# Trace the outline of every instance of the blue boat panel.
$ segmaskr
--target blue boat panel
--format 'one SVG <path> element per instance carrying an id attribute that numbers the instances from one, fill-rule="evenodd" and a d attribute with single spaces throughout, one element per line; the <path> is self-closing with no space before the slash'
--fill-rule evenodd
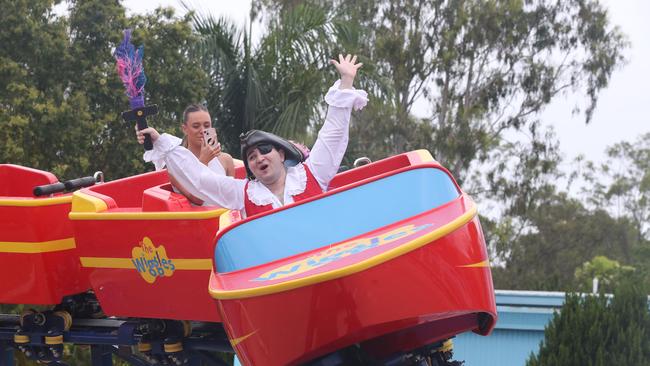
<path id="1" fill-rule="evenodd" d="M 348 190 L 250 221 L 234 228 L 221 237 L 216 246 L 215 253 L 215 261 L 218 272 L 228 272 L 248 268 L 315 249 L 351 238 L 438 207 L 459 197 L 460 193 L 447 173 L 439 169 L 428 167 L 403 172 Z"/>

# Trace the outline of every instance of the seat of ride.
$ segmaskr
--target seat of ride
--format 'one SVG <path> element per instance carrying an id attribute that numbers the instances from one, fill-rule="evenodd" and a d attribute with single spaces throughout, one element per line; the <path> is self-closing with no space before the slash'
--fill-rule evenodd
<path id="1" fill-rule="evenodd" d="M 425 150 L 416 150 L 389 157 L 378 161 L 339 173 L 331 181 L 328 188 L 329 191 L 376 176 L 409 166 L 426 162 L 432 162 L 434 161 L 429 152 Z"/>
<path id="2" fill-rule="evenodd" d="M 371 164 L 359 167 L 337 174 L 330 183 L 329 190 L 339 188 L 369 178 L 401 168 L 427 161 L 431 159 L 426 150 L 420 150 L 390 157 Z M 148 188 L 143 191 L 142 206 L 142 212 L 179 211 L 197 209 L 198 206 L 191 204 L 189 200 L 183 195 L 174 191 L 171 183 L 164 183 L 159 185 Z M 239 178 L 245 178 L 246 173 L 245 168 L 242 166 L 237 168 L 235 176 Z"/>
<path id="3" fill-rule="evenodd" d="M 219 207 L 213 206 L 195 206 L 183 195 L 174 191 L 169 181 L 166 171 L 161 171 L 137 175 L 85 189 L 82 193 L 89 194 L 103 201 L 105 205 L 104 213 L 166 212 L 191 212 L 213 210 Z M 394 156 L 363 166 L 359 167 L 337 174 L 330 183 L 329 191 L 353 184 L 397 169 L 432 160 L 427 150 L 419 150 Z M 243 178 L 247 175 L 243 164 L 238 164 L 235 174 L 236 178 Z"/>
<path id="4" fill-rule="evenodd" d="M 165 183 L 147 189 L 143 191 L 142 206 L 142 212 L 161 211 L 178 211 L 191 209 L 192 205 L 188 199 L 182 194 L 174 192 L 171 183 Z"/>
<path id="5" fill-rule="evenodd" d="M 13 197 L 36 198 L 33 194 L 33 188 L 36 186 L 54 183 L 58 182 L 57 177 L 52 173 L 40 170 L 11 164 L 0 164 L 0 197 Z M 61 195 L 59 192 L 55 195 Z"/>
<path id="6" fill-rule="evenodd" d="M 197 212 L 220 209 L 218 206 L 200 206 L 194 205 L 182 194 L 175 192 L 169 180 L 167 170 L 162 170 L 133 176 L 102 184 L 82 190 L 76 199 L 77 207 L 73 207 L 73 212 L 82 212 L 88 209 L 92 212 L 117 213 L 136 213 L 173 212 Z M 245 178 L 246 172 L 243 163 L 236 161 L 235 178 Z M 104 203 L 95 201 L 96 205 L 85 205 L 84 209 L 80 207 L 82 202 L 93 201 L 93 198 L 98 199 Z"/>
<path id="7" fill-rule="evenodd" d="M 183 195 L 173 191 L 167 172 L 163 170 L 129 177 L 90 187 L 74 193 L 72 210 L 70 217 L 73 223 L 82 266 L 88 271 L 91 284 L 106 314 L 112 316 L 219 322 L 220 318 L 218 310 L 206 290 L 212 265 L 211 258 L 214 246 L 214 237 L 219 228 L 220 216 L 228 210 L 217 206 L 195 206 Z M 242 163 L 240 168 L 236 168 L 239 175 L 245 174 Z"/>
<path id="8" fill-rule="evenodd" d="M 58 192 L 47 196 L 37 197 L 33 193 L 35 187 L 59 182 L 56 176 L 49 172 L 11 164 L 0 164 L 0 303 L 47 305 L 58 304 L 63 297 L 86 291 L 90 286 L 87 279 L 81 272 L 72 231 L 72 225 L 68 219 L 72 198 L 71 194 Z"/>

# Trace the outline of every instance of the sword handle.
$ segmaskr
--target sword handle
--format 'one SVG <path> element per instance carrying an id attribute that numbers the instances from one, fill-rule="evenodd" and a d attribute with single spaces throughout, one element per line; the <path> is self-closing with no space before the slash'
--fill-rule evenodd
<path id="1" fill-rule="evenodd" d="M 122 116 L 125 121 L 136 121 L 138 130 L 142 130 L 148 127 L 146 120 L 146 117 L 149 116 L 154 115 L 158 113 L 158 108 L 155 104 L 150 106 L 142 107 L 138 108 L 128 111 L 122 113 Z M 153 150 L 153 143 L 150 134 L 144 134 L 145 139 L 144 142 L 144 150 Z"/>
<path id="2" fill-rule="evenodd" d="M 144 142 L 144 149 L 148 151 L 153 149 L 153 143 L 150 134 L 147 133 L 143 135 L 145 139 Z M 137 124 L 138 130 L 142 130 L 148 127 L 147 123 L 145 118 L 139 118 L 136 120 Z"/>

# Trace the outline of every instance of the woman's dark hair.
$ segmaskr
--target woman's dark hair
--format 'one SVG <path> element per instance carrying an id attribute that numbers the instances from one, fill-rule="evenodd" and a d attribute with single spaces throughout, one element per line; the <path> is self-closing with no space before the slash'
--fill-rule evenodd
<path id="1" fill-rule="evenodd" d="M 188 119 L 188 115 L 191 113 L 200 111 L 209 112 L 206 106 L 202 104 L 189 104 L 185 109 L 183 113 L 183 121 L 184 125 L 186 123 Z"/>

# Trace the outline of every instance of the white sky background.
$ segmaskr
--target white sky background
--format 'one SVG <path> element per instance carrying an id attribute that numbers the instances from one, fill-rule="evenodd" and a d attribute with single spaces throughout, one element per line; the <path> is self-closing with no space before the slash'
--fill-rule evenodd
<path id="1" fill-rule="evenodd" d="M 560 145 L 567 163 L 580 153 L 592 161 L 603 161 L 605 148 L 623 140 L 632 142 L 643 133 L 650 132 L 650 70 L 650 22 L 646 19 L 650 12 L 650 0 L 600 0 L 609 8 L 611 23 L 619 26 L 628 37 L 631 46 L 626 53 L 628 64 L 614 72 L 607 89 L 600 92 L 598 104 L 590 125 L 585 125 L 583 115 L 573 115 L 572 111 L 577 102 L 584 106 L 583 96 L 575 95 L 560 96 L 539 116 L 543 122 L 554 127 L 560 140 Z M 250 0 L 185 0 L 190 7 L 204 14 L 211 14 L 217 16 L 226 15 L 239 24 L 244 24 L 248 19 Z M 141 13 L 148 12 L 159 6 L 170 6 L 176 8 L 179 13 L 185 13 L 179 0 L 124 0 L 123 5 L 132 12 Z M 428 108 L 426 101 L 421 101 L 415 106 L 417 115 L 426 115 Z"/>
<path id="2" fill-rule="evenodd" d="M 248 20 L 251 0 L 185 0 L 186 3 L 194 10 L 202 14 L 211 14 L 217 17 L 224 15 L 229 17 L 238 24 L 243 24 Z M 175 8 L 180 15 L 186 13 L 179 0 L 123 0 L 122 3 L 132 13 L 143 13 L 150 12 L 154 9 L 161 6 Z"/>

